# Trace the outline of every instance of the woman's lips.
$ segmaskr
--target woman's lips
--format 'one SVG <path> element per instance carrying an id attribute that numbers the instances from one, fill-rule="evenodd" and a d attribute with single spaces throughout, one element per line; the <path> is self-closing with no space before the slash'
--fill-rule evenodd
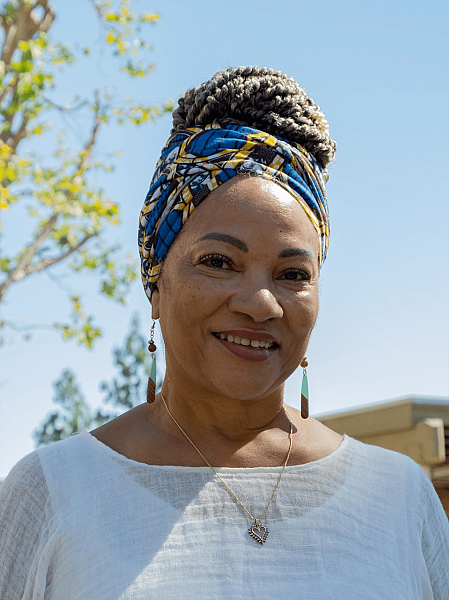
<path id="1" fill-rule="evenodd" d="M 225 330 L 221 333 L 228 335 L 238 336 L 241 338 L 247 338 L 251 340 L 261 340 L 276 343 L 278 343 L 277 339 L 270 334 L 266 332 L 260 331 L 262 332 L 251 330 Z"/>
<path id="2" fill-rule="evenodd" d="M 270 349 L 264 348 L 254 348 L 250 346 L 245 346 L 224 340 L 217 337 L 215 338 L 228 349 L 231 353 L 240 358 L 254 362 L 262 362 L 268 359 L 270 355 L 278 346 L 274 348 Z"/>

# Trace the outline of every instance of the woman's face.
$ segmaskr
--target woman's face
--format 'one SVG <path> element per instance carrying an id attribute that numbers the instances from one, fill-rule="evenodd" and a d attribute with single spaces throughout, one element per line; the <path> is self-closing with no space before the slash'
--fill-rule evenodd
<path id="1" fill-rule="evenodd" d="M 167 376 L 171 382 L 175 379 L 199 390 L 242 400 L 260 398 L 276 392 L 305 356 L 308 342 L 318 314 L 318 234 L 303 209 L 291 194 L 275 183 L 264 179 L 237 176 L 216 189 L 195 209 L 169 252 L 152 299 L 153 317 L 159 319 L 166 347 Z"/>

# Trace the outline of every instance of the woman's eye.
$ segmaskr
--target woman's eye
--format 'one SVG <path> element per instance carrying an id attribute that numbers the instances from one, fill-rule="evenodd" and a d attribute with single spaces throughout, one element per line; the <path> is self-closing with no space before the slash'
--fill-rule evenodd
<path id="1" fill-rule="evenodd" d="M 294 269 L 296 270 L 290 270 L 283 273 L 283 278 L 289 281 L 306 281 L 310 280 L 310 275 L 306 272 L 302 270 L 298 270 Z"/>
<path id="2" fill-rule="evenodd" d="M 217 269 L 222 269 L 227 267 L 232 264 L 231 260 L 226 257 L 222 255 L 216 254 L 211 254 L 205 256 L 200 259 L 199 263 Z"/>

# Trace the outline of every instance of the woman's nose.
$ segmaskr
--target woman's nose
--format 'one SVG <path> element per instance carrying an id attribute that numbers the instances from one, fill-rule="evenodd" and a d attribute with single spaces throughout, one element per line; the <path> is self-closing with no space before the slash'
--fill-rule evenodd
<path id="1" fill-rule="evenodd" d="M 252 285 L 248 282 L 242 284 L 241 288 L 233 294 L 229 304 L 230 311 L 248 315 L 254 322 L 262 322 L 274 318 L 279 318 L 283 316 L 283 310 L 275 295 L 268 285 Z"/>

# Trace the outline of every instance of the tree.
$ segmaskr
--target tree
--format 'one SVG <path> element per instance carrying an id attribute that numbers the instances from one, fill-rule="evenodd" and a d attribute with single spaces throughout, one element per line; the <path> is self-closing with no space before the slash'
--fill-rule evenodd
<path id="1" fill-rule="evenodd" d="M 42 446 L 54 441 L 58 441 L 67 437 L 74 433 L 87 429 L 100 420 L 93 417 L 91 410 L 85 399 L 77 382 L 75 373 L 71 369 L 66 369 L 62 373 L 60 378 L 54 383 L 55 393 L 54 402 L 62 408 L 51 413 L 42 425 L 41 429 L 37 430 L 34 434 L 35 441 L 37 446 Z"/>
<path id="2" fill-rule="evenodd" d="M 136 313 L 131 320 L 130 329 L 123 347 L 117 347 L 113 349 L 114 365 L 118 371 L 118 376 L 113 378 L 110 383 L 104 381 L 100 384 L 100 388 L 105 394 L 104 402 L 120 408 L 130 409 L 140 403 L 145 396 L 146 387 L 146 383 L 150 373 L 151 362 L 146 340 L 141 334 L 140 322 Z M 142 388 L 142 381 L 146 382 Z"/>
<path id="3" fill-rule="evenodd" d="M 132 319 L 130 329 L 125 340 L 123 347 L 117 347 L 113 350 L 114 364 L 118 372 L 111 382 L 102 381 L 99 387 L 106 394 L 102 403 L 112 405 L 116 410 L 112 412 L 102 407 L 93 412 L 85 399 L 74 373 L 69 369 L 65 369 L 58 380 L 54 384 L 55 394 L 54 401 L 60 408 L 49 415 L 39 428 L 35 431 L 33 436 L 37 446 L 45 445 L 65 438 L 84 429 L 95 428 L 115 417 L 126 409 L 132 408 L 144 400 L 146 391 L 146 382 L 150 372 L 150 356 L 146 348 L 146 341 L 140 332 L 140 324 L 137 314 Z"/>
<path id="4" fill-rule="evenodd" d="M 90 97 L 69 98 L 63 103 L 54 100 L 58 72 L 80 60 L 99 60 L 90 47 L 76 47 L 53 40 L 49 35 L 57 13 L 48 0 L 8 0 L 1 10 L 0 21 L 3 32 L 0 68 L 0 210 L 10 210 L 13 205 L 26 206 L 29 218 L 35 225 L 33 238 L 14 255 L 0 257 L 0 302 L 4 299 L 8 289 L 31 275 L 48 271 L 55 265 L 62 265 L 68 272 L 77 273 L 88 271 L 96 273 L 100 281 L 100 294 L 122 304 L 136 275 L 135 263 L 121 251 L 120 245 L 107 243 L 104 234 L 107 228 L 120 223 L 119 207 L 95 182 L 94 174 L 100 171 L 110 171 L 112 167 L 95 157 L 101 131 L 114 123 L 141 125 L 172 109 L 171 103 L 167 101 L 162 105 L 140 103 L 130 99 L 124 100 L 109 88 L 95 89 Z M 146 12 L 140 13 L 131 10 L 130 0 L 86 0 L 86 9 L 91 8 L 91 18 L 98 19 L 103 47 L 112 54 L 119 70 L 135 80 L 146 77 L 154 66 L 145 62 L 150 46 L 141 38 L 141 28 L 158 20 L 158 15 Z M 101 334 L 101 328 L 94 324 L 94 317 L 85 312 L 80 294 L 69 292 L 72 311 L 69 322 L 52 324 L 66 340 L 72 339 L 90 348 Z M 57 116 L 72 119 L 81 114 L 90 115 L 91 125 L 79 147 L 65 146 L 66 135 L 53 125 Z M 36 140 L 44 136 L 52 149 L 48 155 L 40 156 L 35 152 Z M 4 320 L 0 327 L 17 327 L 14 323 Z"/>

